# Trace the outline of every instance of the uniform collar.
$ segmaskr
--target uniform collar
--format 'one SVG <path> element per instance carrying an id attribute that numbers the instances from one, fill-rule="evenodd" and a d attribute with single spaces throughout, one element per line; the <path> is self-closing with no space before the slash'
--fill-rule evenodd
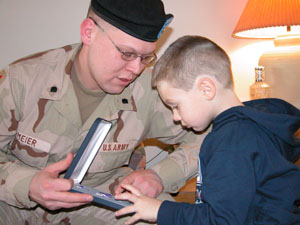
<path id="1" fill-rule="evenodd" d="M 78 44 L 55 50 L 55 54 L 57 54 L 55 62 L 48 62 L 49 66 L 52 71 L 49 75 L 51 78 L 46 83 L 45 88 L 41 94 L 41 98 L 47 99 L 55 101 L 55 108 L 75 124 L 79 125 L 78 122 L 80 115 L 77 101 L 74 101 L 75 92 L 73 88 L 70 76 L 73 63 L 81 45 Z M 132 91 L 136 82 L 134 82 L 124 89 L 121 94 L 115 95 L 107 94 L 102 101 L 89 118 L 84 125 L 84 127 L 88 127 L 93 122 L 95 118 L 100 117 L 107 120 L 113 120 L 118 119 L 121 111 L 137 111 L 135 102 Z"/>
<path id="2" fill-rule="evenodd" d="M 67 92 L 70 80 L 71 70 L 75 58 L 81 46 L 79 43 L 74 45 L 70 45 L 57 50 L 58 59 L 51 67 L 50 63 L 50 68 L 52 69 L 51 79 L 48 80 L 42 93 L 41 97 L 45 99 L 54 100 L 60 100 Z M 118 110 L 131 111 L 136 111 L 136 107 L 134 99 L 132 93 L 132 88 L 134 84 L 129 85 L 122 93 L 118 95 L 109 95 L 112 101 L 114 102 L 115 106 Z M 61 60 L 63 56 L 65 59 Z"/>

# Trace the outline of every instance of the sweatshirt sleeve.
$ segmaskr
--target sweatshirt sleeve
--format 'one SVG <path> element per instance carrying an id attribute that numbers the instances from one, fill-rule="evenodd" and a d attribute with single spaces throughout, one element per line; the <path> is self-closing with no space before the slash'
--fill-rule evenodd
<path id="1" fill-rule="evenodd" d="M 255 193 L 255 179 L 253 169 L 250 161 L 236 154 L 229 151 L 216 152 L 213 157 L 209 162 L 207 168 L 203 174 L 202 199 L 203 203 L 197 204 L 180 203 L 164 201 L 159 210 L 157 224 L 160 225 L 178 225 L 182 224 L 189 225 L 195 224 L 202 225 L 220 224 L 224 225 L 229 224 L 244 224 L 247 218 L 249 207 Z"/>

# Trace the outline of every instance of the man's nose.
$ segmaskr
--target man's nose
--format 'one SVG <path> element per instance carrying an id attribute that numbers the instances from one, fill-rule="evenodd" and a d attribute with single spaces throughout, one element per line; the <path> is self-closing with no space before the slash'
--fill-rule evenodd
<path id="1" fill-rule="evenodd" d="M 139 75 L 145 67 L 145 65 L 141 62 L 141 58 L 139 57 L 137 57 L 137 58 L 131 61 L 129 61 L 126 67 L 127 69 L 128 70 L 137 75 Z"/>

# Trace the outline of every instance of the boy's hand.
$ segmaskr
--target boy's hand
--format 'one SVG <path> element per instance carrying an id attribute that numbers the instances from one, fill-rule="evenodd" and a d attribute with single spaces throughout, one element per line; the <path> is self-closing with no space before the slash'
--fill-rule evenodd
<path id="1" fill-rule="evenodd" d="M 162 202 L 162 201 L 152 198 L 148 197 L 144 195 L 137 189 L 131 185 L 125 184 L 121 184 L 122 188 L 126 190 L 126 192 L 119 194 L 115 196 L 115 199 L 120 200 L 127 200 L 133 203 L 134 204 L 123 208 L 119 210 L 114 215 L 119 216 L 136 212 L 135 213 L 125 224 L 127 225 L 132 224 L 137 221 L 142 219 L 151 222 L 155 222 L 157 219 L 158 211 Z"/>
<path id="2" fill-rule="evenodd" d="M 117 195 L 123 192 L 124 191 L 123 184 L 129 184 L 139 189 L 143 194 L 148 196 L 151 197 L 157 197 L 163 190 L 163 185 L 161 179 L 154 171 L 150 169 L 145 169 L 147 170 L 141 170 L 135 171 L 131 173 L 121 181 L 115 190 L 115 194 Z"/>

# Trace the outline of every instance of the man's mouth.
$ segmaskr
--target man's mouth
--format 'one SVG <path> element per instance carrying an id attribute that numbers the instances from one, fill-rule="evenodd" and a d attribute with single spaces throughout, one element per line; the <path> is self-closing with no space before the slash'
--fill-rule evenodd
<path id="1" fill-rule="evenodd" d="M 127 85 L 132 82 L 132 79 L 120 78 L 118 78 L 121 82 L 123 85 Z"/>

